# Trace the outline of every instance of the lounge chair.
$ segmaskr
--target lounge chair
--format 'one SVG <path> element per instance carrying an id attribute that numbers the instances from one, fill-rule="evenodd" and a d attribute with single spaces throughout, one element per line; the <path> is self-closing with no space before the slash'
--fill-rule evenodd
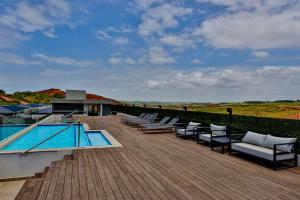
<path id="1" fill-rule="evenodd" d="M 138 124 L 139 128 L 141 128 L 141 129 L 146 126 L 154 126 L 161 125 L 165 125 L 166 123 L 170 118 L 171 117 L 166 117 L 162 118 L 158 123 L 148 123 Z"/>
<path id="2" fill-rule="evenodd" d="M 198 129 L 201 125 L 201 123 L 192 122 L 192 121 L 187 124 L 176 124 L 176 135 L 185 138 L 183 139 L 187 139 L 189 137 L 193 137 L 193 138 L 197 135 Z"/>
<path id="3" fill-rule="evenodd" d="M 136 126 L 140 124 L 150 123 L 154 123 L 154 122 L 158 115 L 158 113 L 152 113 L 154 114 L 150 114 L 145 120 L 145 118 L 141 119 L 131 120 L 126 123 L 133 126 Z"/>
<path id="4" fill-rule="evenodd" d="M 146 113 L 142 113 L 138 116 L 135 116 L 131 117 L 121 118 L 121 122 L 123 123 L 127 121 L 129 119 L 140 119 L 146 115 Z"/>
<path id="5" fill-rule="evenodd" d="M 151 125 L 149 126 L 145 125 L 142 130 L 143 130 L 143 133 L 147 133 L 145 134 L 155 131 L 164 132 L 168 131 L 169 132 L 173 130 L 174 126 L 179 120 L 178 118 L 174 118 L 167 123 L 168 124 L 162 125 Z"/>
<path id="6" fill-rule="evenodd" d="M 266 135 L 252 132 L 248 131 L 244 136 L 236 134 L 231 136 L 230 146 L 231 144 L 230 153 L 231 154 L 234 152 L 238 152 L 238 153 L 261 159 L 266 161 L 272 163 L 272 167 L 274 170 L 281 169 L 289 167 L 295 167 L 298 165 L 297 160 L 298 162 L 297 153 L 297 138 L 293 138 L 277 137 L 270 135 Z M 278 164 L 282 164 L 285 163 L 284 167 L 278 167 Z M 238 139 L 238 141 L 232 141 Z"/>

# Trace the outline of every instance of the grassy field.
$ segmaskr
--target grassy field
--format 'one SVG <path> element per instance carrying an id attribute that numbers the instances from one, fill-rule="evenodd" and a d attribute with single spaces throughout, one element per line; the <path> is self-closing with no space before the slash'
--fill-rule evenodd
<path id="1" fill-rule="evenodd" d="M 153 103 L 147 103 L 147 107 L 157 107 L 161 104 L 163 109 L 173 109 L 182 110 L 184 106 L 190 111 L 197 111 L 217 113 L 226 113 L 227 108 L 233 108 L 233 114 L 240 115 L 252 116 L 265 117 L 275 118 L 296 119 L 300 119 L 300 102 L 275 102 L 253 103 L 228 103 L 212 104 L 190 103 L 162 103 L 157 102 Z M 139 103 L 135 105 L 142 105 L 146 103 Z"/>

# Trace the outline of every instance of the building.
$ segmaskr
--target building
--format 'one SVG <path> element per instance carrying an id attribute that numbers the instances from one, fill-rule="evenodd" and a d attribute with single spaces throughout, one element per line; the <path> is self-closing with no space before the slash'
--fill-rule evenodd
<path id="1" fill-rule="evenodd" d="M 53 113 L 57 113 L 62 114 L 70 113 L 76 110 L 78 114 L 82 114 L 92 116 L 102 116 L 109 115 L 111 112 L 111 105 L 115 103 L 115 101 L 107 98 L 95 95 L 87 94 L 86 95 L 86 91 L 82 90 L 66 90 L 65 97 L 65 99 L 55 99 L 51 101 L 52 105 Z"/>

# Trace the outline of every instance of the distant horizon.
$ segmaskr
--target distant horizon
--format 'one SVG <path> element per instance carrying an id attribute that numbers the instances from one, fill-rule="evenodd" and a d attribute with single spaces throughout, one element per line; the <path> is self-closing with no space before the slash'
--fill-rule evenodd
<path id="1" fill-rule="evenodd" d="M 253 0 L 249 1 L 235 0 L 226 1 L 214 0 L 180 0 L 176 1 L 166 0 L 108 0 L 96 1 L 36 0 L 16 1 L 2 0 L 0 4 L 0 86 L 8 92 L 30 90 L 38 91 L 44 88 L 78 88 L 115 99 L 140 99 L 144 101 L 221 102 L 240 102 L 249 99 L 259 100 L 300 99 L 300 57 L 300 1 Z"/>
<path id="2" fill-rule="evenodd" d="M 257 100 L 249 99 L 251 100 L 232 101 L 212 101 L 208 102 L 194 101 L 167 101 L 151 100 L 153 101 L 145 100 L 137 100 L 119 99 L 113 99 L 115 100 L 124 102 L 135 103 L 133 102 L 140 103 L 169 103 L 173 104 L 180 103 L 197 103 L 202 104 L 217 103 L 221 104 L 224 103 L 236 103 L 255 102 L 263 102 L 267 103 L 270 102 L 291 101 L 295 102 L 300 101 L 300 99 L 285 99 L 263 100 L 255 99 Z M 65 89 L 55 88 L 51 87 L 53 88 L 42 89 L 34 91 L 32 90 L 23 90 L 25 91 L 18 90 L 9 92 L 2 88 L 0 88 L 0 90 L 4 90 L 6 94 L 12 94 L 16 92 L 34 92 L 41 91 L 45 90 L 56 89 L 64 91 L 67 90 L 71 90 L 71 89 Z M 74 90 L 82 90 L 80 89 L 72 88 L 73 91 Z M 104 96 L 104 95 L 96 93 L 96 95 Z M 87 90 L 86 91 L 87 93 L 91 93 Z M 105 97 L 110 98 L 109 96 L 105 96 Z"/>

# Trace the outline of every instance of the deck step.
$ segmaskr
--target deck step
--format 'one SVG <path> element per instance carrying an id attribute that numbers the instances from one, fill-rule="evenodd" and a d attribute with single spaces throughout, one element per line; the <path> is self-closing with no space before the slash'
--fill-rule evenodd
<path id="1" fill-rule="evenodd" d="M 34 178 L 41 178 L 43 175 L 43 173 L 35 173 L 33 177 Z"/>
<path id="2" fill-rule="evenodd" d="M 43 172 L 41 177 L 44 178 L 47 176 L 49 169 L 49 167 L 46 167 Z"/>
<path id="3" fill-rule="evenodd" d="M 64 160 L 73 160 L 73 155 L 65 155 L 63 159 Z"/>

